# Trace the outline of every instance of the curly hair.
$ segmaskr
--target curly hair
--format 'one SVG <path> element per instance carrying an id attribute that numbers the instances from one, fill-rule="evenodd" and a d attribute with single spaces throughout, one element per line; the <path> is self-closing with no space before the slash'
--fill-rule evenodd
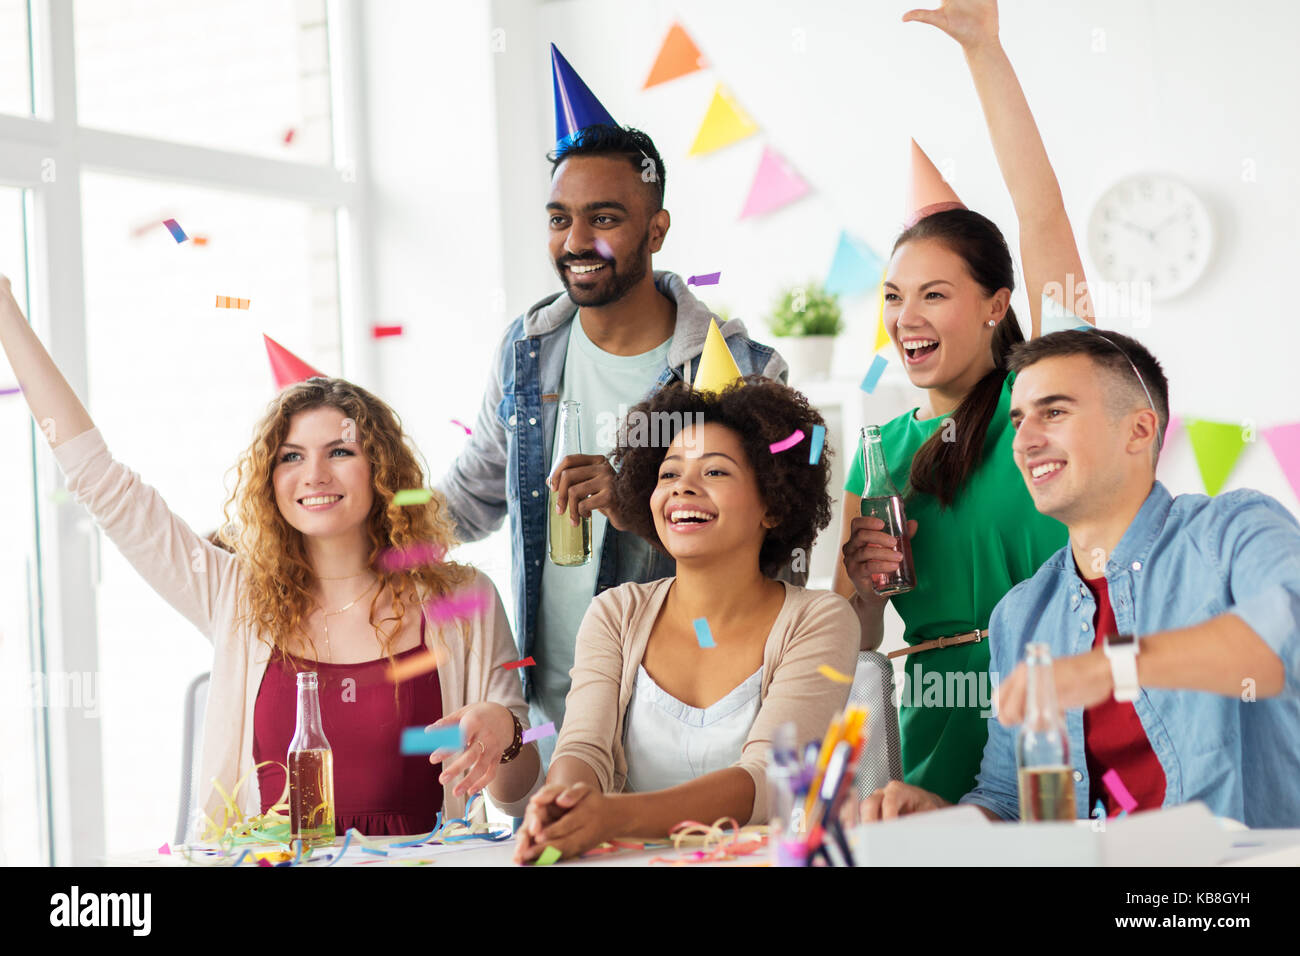
<path id="1" fill-rule="evenodd" d="M 371 393 L 342 379 L 316 377 L 287 387 L 271 403 L 255 429 L 252 442 L 232 470 L 237 472 L 236 485 L 224 507 L 225 524 L 218 532 L 221 542 L 236 554 L 241 566 L 240 619 L 285 657 L 292 659 L 296 639 L 306 634 L 303 624 L 314 607 L 309 590 L 315 578 L 307 557 L 302 533 L 287 523 L 276 502 L 272 478 L 280 445 L 285 441 L 294 414 L 322 407 L 336 408 L 354 425 L 357 438 L 371 464 L 373 500 L 366 524 L 370 544 L 367 565 L 381 581 L 369 606 L 369 621 L 379 635 L 384 654 L 392 660 L 391 643 L 401 631 L 407 606 L 449 594 L 471 577 L 471 569 L 450 561 L 396 571 L 385 571 L 377 561 L 384 550 L 431 542 L 448 551 L 457 543 L 445 501 L 437 493 L 424 505 L 398 507 L 392 503 L 396 490 L 423 487 L 425 471 L 394 410 Z M 376 622 L 376 610 L 386 589 L 392 596 L 392 616 Z M 315 642 L 307 635 L 314 654 Z"/>
<path id="2" fill-rule="evenodd" d="M 663 552 L 668 553 L 656 529 L 649 502 L 668 446 L 685 425 L 701 422 L 722 425 L 736 434 L 754 471 L 759 494 L 776 524 L 767 533 L 758 560 L 763 574 L 772 578 L 789 561 L 794 548 L 808 549 L 831 518 L 831 501 L 827 492 L 832 452 L 828 444 L 815 466 L 808 463 L 814 426 L 826 427 L 822 417 L 799 391 L 756 375 L 716 393 L 693 390 L 686 382 L 672 382 L 629 411 L 611 459 L 617 472 L 613 490 L 615 507 L 629 529 Z M 772 454 L 769 446 L 792 435 L 798 429 L 805 435 L 800 442 L 782 453 Z M 628 422 L 650 422 L 649 440 L 630 440 L 639 437 L 637 428 L 627 429 Z"/>

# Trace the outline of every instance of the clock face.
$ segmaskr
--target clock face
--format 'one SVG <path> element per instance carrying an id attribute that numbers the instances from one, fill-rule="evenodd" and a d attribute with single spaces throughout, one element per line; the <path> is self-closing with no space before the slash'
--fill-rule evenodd
<path id="1" fill-rule="evenodd" d="M 1153 299 L 1167 299 L 1187 290 L 1202 275 L 1209 263 L 1212 245 L 1212 225 L 1207 209 L 1191 189 L 1176 180 L 1156 174 L 1130 176 L 1113 185 L 1097 202 L 1089 219 L 1088 242 L 1090 254 L 1102 278 L 1110 283 L 1149 283 Z"/>

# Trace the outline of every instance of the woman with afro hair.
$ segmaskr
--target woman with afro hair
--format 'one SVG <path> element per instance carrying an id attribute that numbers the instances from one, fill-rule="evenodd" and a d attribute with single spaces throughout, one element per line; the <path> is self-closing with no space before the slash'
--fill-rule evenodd
<path id="1" fill-rule="evenodd" d="M 805 555 L 830 519 L 828 450 L 810 465 L 810 437 L 823 420 L 801 394 L 785 386 L 753 376 L 716 394 L 673 383 L 630 411 L 614 455 L 616 505 L 632 530 L 675 559 L 677 576 L 647 583 L 626 583 L 596 596 L 579 629 L 566 716 L 544 787 L 530 800 L 516 851 L 517 862 L 529 862 L 551 845 L 568 858 L 619 836 L 662 836 L 683 819 L 767 823 L 766 763 L 774 728 L 792 721 L 801 742 L 820 738 L 847 698 L 848 686 L 828 679 L 820 667 L 853 673 L 858 645 L 858 620 L 843 596 L 790 585 L 774 578 L 782 566 Z M 779 454 L 769 448 L 799 430 L 804 438 Z"/>

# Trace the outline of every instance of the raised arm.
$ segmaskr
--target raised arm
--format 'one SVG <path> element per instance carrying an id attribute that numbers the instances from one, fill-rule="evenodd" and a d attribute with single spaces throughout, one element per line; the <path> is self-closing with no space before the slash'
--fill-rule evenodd
<path id="1" fill-rule="evenodd" d="M 1031 314 L 1031 338 L 1040 335 L 1043 291 L 1055 285 L 1060 294 L 1053 296 L 1085 321 L 1093 323 L 1093 310 L 1086 289 L 1083 265 L 1067 215 L 1061 190 L 1022 88 L 998 37 L 998 14 L 996 0 L 944 0 L 938 10 L 915 9 L 905 14 L 902 20 L 927 23 L 950 35 L 962 46 L 984 114 L 1000 169 L 1011 196 L 1019 223 L 1021 261 Z"/>

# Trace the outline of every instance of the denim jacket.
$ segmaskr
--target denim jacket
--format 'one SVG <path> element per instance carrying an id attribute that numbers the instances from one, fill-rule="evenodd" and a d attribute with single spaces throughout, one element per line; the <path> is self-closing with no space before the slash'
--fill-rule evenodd
<path id="1" fill-rule="evenodd" d="M 1237 615 L 1283 660 L 1285 685 L 1277 697 L 1255 700 L 1244 688 L 1240 698 L 1187 690 L 1143 688 L 1133 705 L 1166 778 L 1165 807 L 1200 800 L 1214 813 L 1257 827 L 1300 827 L 1300 574 L 1300 524 L 1277 500 L 1253 490 L 1237 490 L 1214 497 L 1191 494 L 1174 497 L 1157 481 L 1105 566 L 1105 576 L 1118 631 L 1139 636 L 1191 626 L 1228 612 Z M 990 671 L 996 677 L 1010 674 L 1030 642 L 1048 643 L 1053 658 L 1085 653 L 1092 648 L 1095 601 L 1078 573 L 1068 544 L 1027 580 L 1012 588 L 995 607 L 990 622 Z M 982 805 L 1008 820 L 1019 816 L 1015 742 L 1018 728 L 1003 727 L 994 715 L 975 788 L 959 802 Z M 1064 713 L 1079 817 L 1088 817 L 1090 784 L 1084 749 L 1083 709 L 1078 707 Z"/>
<path id="2" fill-rule="evenodd" d="M 516 640 L 522 655 L 531 655 L 536 637 L 542 564 L 546 557 L 548 477 L 569 333 L 578 309 L 565 292 L 542 300 L 508 327 L 500 345 L 472 436 L 437 488 L 447 499 L 461 541 L 479 540 L 498 528 L 508 513 L 511 531 Z M 656 288 L 677 304 L 676 322 L 667 362 L 650 392 L 675 379 L 690 381 L 713 315 L 675 273 L 655 271 Z M 675 563 L 641 538 L 607 525 L 599 560 L 596 594 L 625 582 L 646 582 L 675 574 Z M 782 381 L 787 378 L 787 363 L 770 347 L 749 340 L 743 323 L 735 319 L 719 326 L 742 375 L 755 374 Z M 528 668 L 522 670 L 526 694 L 531 700 L 532 688 Z"/>

